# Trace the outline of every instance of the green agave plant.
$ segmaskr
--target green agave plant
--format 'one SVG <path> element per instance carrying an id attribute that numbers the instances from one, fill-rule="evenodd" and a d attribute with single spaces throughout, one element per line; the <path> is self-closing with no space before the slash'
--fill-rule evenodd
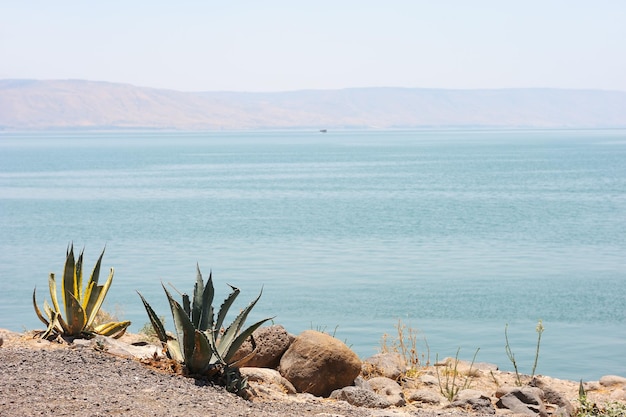
<path id="1" fill-rule="evenodd" d="M 261 296 L 262 292 L 247 307 L 241 311 L 230 325 L 224 330 L 223 324 L 229 309 L 241 291 L 231 285 L 232 291 L 222 304 L 215 319 L 213 306 L 214 290 L 211 273 L 205 287 L 199 267 L 197 267 L 197 276 L 192 299 L 186 294 L 182 294 L 182 305 L 175 300 L 165 286 L 162 284 L 170 305 L 176 333 L 176 338 L 168 336 L 163 323 L 142 295 L 138 293 L 144 305 L 152 325 L 156 334 L 164 346 L 168 357 L 183 363 L 191 374 L 212 376 L 218 372 L 228 368 L 234 368 L 245 361 L 248 357 L 233 362 L 234 355 L 246 339 L 250 337 L 254 331 L 271 318 L 260 320 L 242 331 L 246 318 Z"/>
<path id="2" fill-rule="evenodd" d="M 95 325 L 96 319 L 113 279 L 115 269 L 111 268 L 109 276 L 104 285 L 98 285 L 101 261 L 104 254 L 103 250 L 84 289 L 83 288 L 83 250 L 75 262 L 73 243 L 67 249 L 61 289 L 63 312 L 58 301 L 57 292 L 57 287 L 54 273 L 50 273 L 48 283 L 52 303 L 52 307 L 44 300 L 43 310 L 46 316 L 45 318 L 37 304 L 36 297 L 36 287 L 33 293 L 33 303 L 35 311 L 38 317 L 47 327 L 46 331 L 42 334 L 42 338 L 54 338 L 58 336 L 79 338 L 80 337 L 90 337 L 97 334 L 118 338 L 122 336 L 130 324 L 130 321 L 112 322 Z"/>

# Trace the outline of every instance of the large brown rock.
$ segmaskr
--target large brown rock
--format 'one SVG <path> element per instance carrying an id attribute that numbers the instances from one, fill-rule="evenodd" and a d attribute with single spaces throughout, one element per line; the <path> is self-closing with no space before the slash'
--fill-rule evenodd
<path id="1" fill-rule="evenodd" d="M 259 328 L 252 334 L 256 345 L 256 352 L 243 365 L 247 367 L 271 368 L 274 369 L 278 367 L 282 356 L 289 346 L 291 342 L 291 337 L 283 326 L 279 325 L 273 325 Z M 238 350 L 233 358 L 233 361 L 243 358 L 252 353 L 253 347 L 250 339 L 247 339 Z"/>
<path id="2" fill-rule="evenodd" d="M 358 356 L 342 342 L 335 338 L 326 334 L 308 329 L 298 336 L 283 355 L 280 362 L 279 371 L 285 378 L 291 382 L 298 391 L 326 397 L 330 395 L 332 391 L 351 385 L 360 372 L 361 368 L 361 362 Z"/>

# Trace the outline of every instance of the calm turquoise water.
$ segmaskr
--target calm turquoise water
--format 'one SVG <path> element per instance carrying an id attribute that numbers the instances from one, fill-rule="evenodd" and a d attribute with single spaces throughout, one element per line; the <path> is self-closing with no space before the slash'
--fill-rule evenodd
<path id="1" fill-rule="evenodd" d="M 148 321 L 135 290 L 141 291 L 162 315 L 168 312 L 160 281 L 170 282 L 181 290 L 191 291 L 197 261 L 206 276 L 212 270 L 220 299 L 227 294 L 226 282 L 242 288 L 241 308 L 263 288 L 263 295 L 251 319 L 273 316 L 293 333 L 312 328 L 334 332 L 363 357 L 376 353 L 382 333 L 393 333 L 398 319 L 419 331 L 419 347 L 432 357 L 452 356 L 461 346 L 461 357 L 469 359 L 479 347 L 478 361 L 494 362 L 504 369 L 512 369 L 504 352 L 504 326 L 509 323 L 509 338 L 522 372 L 530 372 L 535 348 L 537 319 L 543 319 L 545 329 L 537 372 L 563 378 L 592 380 L 609 373 L 626 374 L 626 131 L 554 131 L 436 130 L 377 132 L 117 133 L 0 133 L 0 327 L 16 330 L 42 328 L 31 306 L 32 289 L 37 285 L 40 302 L 47 297 L 47 273 L 61 273 L 67 244 L 72 241 L 85 251 L 87 270 L 92 267 L 105 244 L 104 267 L 116 267 L 115 279 L 105 307 L 133 321 L 134 332 Z"/>

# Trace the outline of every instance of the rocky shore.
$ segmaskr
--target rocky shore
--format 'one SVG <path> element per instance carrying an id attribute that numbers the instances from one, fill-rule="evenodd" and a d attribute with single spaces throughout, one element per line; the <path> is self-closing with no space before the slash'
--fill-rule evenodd
<path id="1" fill-rule="evenodd" d="M 427 417 L 450 416 L 456 417 L 506 415 L 572 416 L 578 404 L 579 383 L 542 376 L 521 376 L 521 387 L 517 382 L 515 374 L 501 371 L 493 364 L 472 364 L 449 357 L 434 366 L 424 366 L 409 372 L 401 356 L 393 353 L 380 354 L 362 361 L 341 342 L 323 333 L 308 331 L 296 337 L 287 333 L 280 325 L 259 329 L 256 335 L 257 353 L 240 372 L 249 380 L 244 399 L 206 381 L 183 376 L 175 365 L 161 357 L 161 349 L 138 335 L 127 335 L 121 340 L 99 337 L 89 340 L 76 340 L 71 344 L 44 341 L 29 335 L 0 330 L 0 416 L 104 416 L 113 415 L 136 416 L 362 416 L 390 417 L 419 416 Z M 626 401 L 626 377 L 606 376 L 597 381 L 584 382 L 588 400 L 601 404 Z"/>

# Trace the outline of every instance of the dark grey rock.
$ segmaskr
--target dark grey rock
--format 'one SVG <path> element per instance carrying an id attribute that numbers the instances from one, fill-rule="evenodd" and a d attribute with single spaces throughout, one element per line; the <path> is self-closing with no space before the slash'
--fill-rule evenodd
<path id="1" fill-rule="evenodd" d="M 372 389 L 368 381 L 363 378 L 362 376 L 358 376 L 354 381 L 354 386 L 361 388 L 363 388 L 371 391 Z"/>
<path id="2" fill-rule="evenodd" d="M 478 413 L 485 414 L 495 414 L 495 408 L 491 402 L 490 398 L 479 391 L 470 389 L 466 389 L 459 392 L 451 404 L 446 408 L 452 407 L 461 408 L 465 410 L 470 409 Z"/>
<path id="3" fill-rule="evenodd" d="M 372 391 L 362 388 L 352 386 L 348 386 L 338 390 L 333 391 L 329 397 L 333 399 L 345 401 L 352 405 L 369 408 L 389 408 L 392 404 L 384 398 Z"/>
<path id="4" fill-rule="evenodd" d="M 541 391 L 539 388 L 529 387 L 523 387 L 511 390 L 510 392 L 500 397 L 496 404 L 500 408 L 508 409 L 516 413 L 534 416 L 547 417 L 548 415 L 545 407 L 541 398 Z"/>
<path id="5" fill-rule="evenodd" d="M 574 407 L 570 401 L 563 395 L 557 391 L 553 389 L 540 378 L 536 378 L 532 381 L 532 385 L 536 387 L 541 389 L 541 396 L 544 403 L 552 404 L 558 406 L 558 409 L 559 413 L 564 416 L 570 416 L 574 414 Z M 564 409 L 566 414 L 562 411 L 559 410 Z"/>

